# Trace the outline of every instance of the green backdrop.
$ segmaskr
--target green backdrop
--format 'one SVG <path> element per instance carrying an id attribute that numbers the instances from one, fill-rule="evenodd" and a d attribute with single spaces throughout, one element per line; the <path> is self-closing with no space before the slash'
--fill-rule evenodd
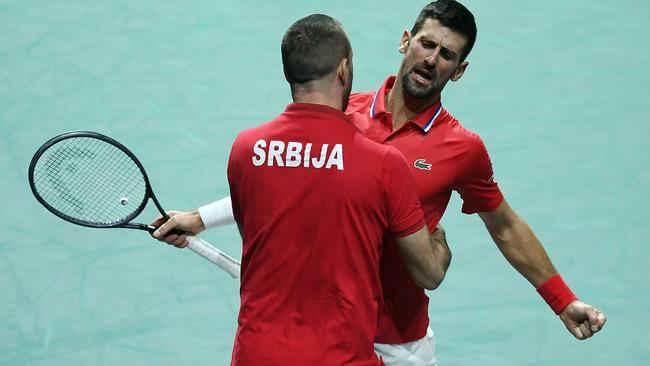
<path id="1" fill-rule="evenodd" d="M 0 365 L 228 365 L 238 310 L 238 283 L 192 253 L 163 246 L 141 232 L 122 230 L 93 230 L 64 223 L 38 205 L 27 186 L 27 166 L 34 151 L 52 135 L 71 130 L 93 130 L 110 135 L 132 149 L 145 165 L 161 202 L 168 209 L 190 209 L 228 194 L 225 168 L 230 145 L 238 131 L 274 118 L 291 99 L 281 70 L 279 44 L 286 27 L 299 18 L 314 12 L 330 14 L 343 22 L 354 46 L 355 91 L 375 90 L 399 65 L 397 46 L 402 31 L 410 27 L 424 1 L 198 1 L 0 1 L 0 200 Z M 512 269 L 495 248 L 478 217 L 460 215 L 460 201 L 455 194 L 443 221 L 454 256 L 445 284 L 431 294 L 430 317 L 437 336 L 439 365 L 647 365 L 650 361 L 647 222 L 649 217 L 650 114 L 648 110 L 650 7 L 646 1 L 467 1 L 477 18 L 479 33 L 466 75 L 447 89 L 442 102 L 459 120 L 483 136 L 493 159 L 496 177 L 510 204 L 527 220 L 543 242 L 559 270 L 581 298 L 602 308 L 610 318 L 603 332 L 584 343 L 574 339 L 527 282 Z M 242 252 L 235 226 L 207 231 L 203 237 L 236 256 Z M 147 222 L 156 215 L 150 209 L 143 217 Z"/>

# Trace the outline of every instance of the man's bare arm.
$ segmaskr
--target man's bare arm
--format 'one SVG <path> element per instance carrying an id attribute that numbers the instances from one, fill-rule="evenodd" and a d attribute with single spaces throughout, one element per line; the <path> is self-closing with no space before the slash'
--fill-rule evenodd
<path id="1" fill-rule="evenodd" d="M 484 212 L 479 214 L 491 236 L 501 252 L 511 265 L 531 283 L 537 289 L 557 274 L 557 272 L 542 245 L 528 225 L 516 214 L 505 200 L 494 212 Z M 594 307 L 579 300 L 574 300 L 565 307 L 559 314 L 567 329 L 578 339 L 585 339 L 590 337 L 604 326 L 606 319 L 605 314 Z"/>
<path id="2" fill-rule="evenodd" d="M 542 245 L 530 228 L 511 208 L 505 200 L 494 212 L 484 212 L 479 214 L 492 238 L 508 262 L 536 288 L 558 272 L 555 268 Z"/>
<path id="3" fill-rule="evenodd" d="M 415 283 L 419 286 L 429 290 L 432 290 L 438 287 L 444 278 L 448 264 L 449 257 L 440 254 L 440 243 L 435 244 L 430 233 L 425 225 L 418 231 L 405 237 L 397 238 L 396 242 L 403 260 Z"/>

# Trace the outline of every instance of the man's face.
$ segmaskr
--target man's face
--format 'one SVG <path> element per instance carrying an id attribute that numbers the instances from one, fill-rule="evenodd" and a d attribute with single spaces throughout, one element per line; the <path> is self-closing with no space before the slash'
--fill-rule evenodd
<path id="1" fill-rule="evenodd" d="M 465 61 L 461 63 L 460 58 L 467 41 L 466 37 L 440 24 L 438 20 L 427 19 L 420 30 L 414 36 L 405 31 L 400 43 L 400 52 L 404 53 L 404 58 L 400 67 L 398 78 L 401 78 L 404 92 L 413 98 L 436 98 L 449 80 L 456 81 L 461 77 L 468 63 Z"/>

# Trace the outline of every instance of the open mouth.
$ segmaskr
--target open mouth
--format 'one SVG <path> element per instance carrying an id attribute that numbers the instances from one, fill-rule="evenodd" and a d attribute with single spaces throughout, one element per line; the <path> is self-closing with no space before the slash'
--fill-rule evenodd
<path id="1" fill-rule="evenodd" d="M 412 70 L 416 78 L 420 81 L 424 83 L 428 83 L 433 80 L 433 76 L 431 73 L 424 69 L 417 68 Z"/>

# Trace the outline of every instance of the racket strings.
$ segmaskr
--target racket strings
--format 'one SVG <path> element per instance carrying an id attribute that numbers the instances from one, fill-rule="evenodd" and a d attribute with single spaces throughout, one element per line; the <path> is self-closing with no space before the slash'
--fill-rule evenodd
<path id="1" fill-rule="evenodd" d="M 74 190 L 80 186 L 87 185 L 93 177 L 88 176 L 85 182 L 77 181 L 66 181 L 60 178 L 61 169 L 65 166 L 66 162 L 75 159 L 83 158 L 92 159 L 97 152 L 98 145 L 88 149 L 82 149 L 78 146 L 67 146 L 64 145 L 54 153 L 46 160 L 44 173 L 52 184 L 47 191 L 48 196 L 43 195 L 41 196 L 51 198 L 53 194 L 57 194 L 59 198 L 67 202 L 70 208 L 79 214 L 83 213 L 83 202 L 79 201 L 76 196 L 78 191 Z M 63 143 L 69 145 L 69 141 Z M 72 170 L 72 166 L 67 167 Z M 77 187 L 72 186 L 76 183 Z"/>
<path id="2" fill-rule="evenodd" d="M 116 203 L 120 192 L 115 187 L 124 186 L 124 182 L 111 180 L 134 175 L 118 174 L 113 174 L 118 166 L 124 168 L 125 163 L 132 165 L 129 158 L 111 145 L 103 143 L 99 140 L 93 140 L 99 143 L 88 146 L 65 146 L 58 150 L 51 159 L 53 169 L 49 175 L 50 180 L 55 182 L 54 189 L 73 211 L 73 217 L 87 221 L 99 223 L 107 223 L 118 220 L 132 212 L 132 209 L 125 210 Z M 61 167 L 65 167 L 69 172 L 62 177 Z M 111 148 L 121 153 L 116 156 L 111 152 Z M 74 175 L 74 179 L 70 179 L 70 174 Z M 103 162 L 96 157 L 103 157 Z M 126 212 L 121 214 L 115 211 L 122 211 Z M 61 188 L 61 180 L 65 183 Z M 126 170 L 122 169 L 121 174 Z M 74 141 L 77 145 L 79 141 Z"/>
<path id="3" fill-rule="evenodd" d="M 51 194 L 57 194 L 59 198 L 69 203 L 70 207 L 78 211 L 82 211 L 83 203 L 76 198 L 79 195 L 78 186 L 87 186 L 95 177 L 88 175 L 85 181 L 78 179 L 77 181 L 67 180 L 63 180 L 61 176 L 61 169 L 67 166 L 65 164 L 73 159 L 81 159 L 79 158 L 91 159 L 96 155 L 98 146 L 86 149 L 83 149 L 79 146 L 65 146 L 71 143 L 67 141 L 46 159 L 45 168 L 43 172 L 52 184 L 47 192 L 47 196 L 41 192 L 42 197 L 52 198 Z M 76 170 L 74 166 L 68 164 L 67 169 L 71 171 Z"/>
<path id="4" fill-rule="evenodd" d="M 102 187 L 108 189 L 107 194 L 94 197 L 97 201 L 95 203 L 96 206 L 106 209 L 108 207 L 119 208 L 119 206 L 111 205 L 110 198 L 119 195 L 120 193 L 117 188 L 125 186 L 125 182 L 122 181 L 110 182 L 106 175 L 96 175 L 88 174 L 85 181 L 71 182 L 72 184 L 76 183 L 76 185 L 71 187 L 73 191 L 78 192 L 91 185 L 94 184 Z M 123 167 L 131 162 L 127 155 L 123 154 L 119 154 L 116 159 L 111 159 L 110 165 L 106 166 L 104 171 L 112 172 L 119 166 Z M 100 155 L 107 156 L 112 152 L 108 149 L 113 146 L 104 143 L 95 145 L 95 153 Z M 137 175 L 127 175 L 132 178 L 132 180 L 137 177 Z M 97 146 L 102 147 L 101 151 L 96 150 Z M 118 175 L 117 178 L 127 177 L 126 175 L 122 176 Z"/>
<path id="5" fill-rule="evenodd" d="M 89 174 L 85 181 L 79 182 L 74 186 L 70 188 L 76 192 L 82 191 L 86 187 L 90 187 L 91 184 L 99 186 L 108 189 L 105 194 L 96 196 L 93 208 L 98 208 L 92 212 L 106 212 L 106 217 L 119 217 L 123 216 L 115 211 L 120 211 L 120 205 L 115 205 L 115 197 L 119 197 L 121 192 L 116 188 L 121 187 L 125 187 L 125 182 L 121 181 L 111 182 L 106 175 L 99 175 L 93 176 Z M 117 155 L 117 159 L 113 159 L 111 164 L 105 168 L 105 171 L 113 171 L 118 167 L 129 163 L 130 159 L 125 154 Z M 102 151 L 97 152 L 106 156 L 110 153 L 107 148 L 113 145 L 104 144 Z M 135 175 L 131 174 L 130 177 L 138 177 Z M 90 190 L 87 194 L 94 194 Z M 122 179 L 122 176 L 117 177 Z"/>
<path id="6" fill-rule="evenodd" d="M 95 200 L 93 207 L 94 212 L 103 212 L 105 217 L 122 219 L 121 218 L 127 216 L 137 208 L 137 205 L 128 207 L 126 205 L 118 204 L 122 198 L 129 198 L 134 199 L 134 203 L 139 203 L 144 197 L 144 189 L 139 200 L 135 197 L 131 197 L 132 193 L 140 186 L 144 187 L 144 178 L 140 171 L 128 156 L 112 145 L 96 140 L 101 146 L 101 150 L 97 151 L 98 156 L 107 157 L 108 165 L 102 168 L 102 172 L 117 172 L 117 174 L 97 174 L 92 172 L 92 166 L 85 182 L 81 182 L 72 189 L 79 192 L 86 187 L 95 186 L 101 187 L 101 193 L 98 191 L 87 190 L 87 194 L 91 195 Z M 135 169 L 128 171 L 128 167 Z"/>
<path id="7" fill-rule="evenodd" d="M 41 196 L 53 206 L 59 210 L 76 218 L 81 218 L 85 211 L 85 205 L 83 201 L 78 198 L 82 196 L 79 186 L 88 186 L 92 177 L 87 175 L 83 181 L 79 175 L 76 180 L 69 179 L 69 174 L 72 174 L 79 169 L 78 163 L 87 159 L 93 159 L 96 155 L 98 146 L 85 147 L 72 145 L 69 140 L 62 142 L 55 150 L 51 148 L 48 152 L 51 155 L 45 159 L 46 163 L 46 167 L 43 171 L 46 181 L 51 183 L 47 191 L 40 190 Z M 62 200 L 68 203 L 64 207 Z"/>
<path id="8" fill-rule="evenodd" d="M 87 137 L 76 137 L 64 140 L 52 146 L 43 153 L 36 165 L 33 176 L 37 192 L 46 203 L 59 212 L 75 220 L 98 225 L 109 225 L 124 221 L 140 209 L 146 197 L 146 185 L 144 175 L 138 166 L 126 153 L 109 143 L 98 139 Z"/>

